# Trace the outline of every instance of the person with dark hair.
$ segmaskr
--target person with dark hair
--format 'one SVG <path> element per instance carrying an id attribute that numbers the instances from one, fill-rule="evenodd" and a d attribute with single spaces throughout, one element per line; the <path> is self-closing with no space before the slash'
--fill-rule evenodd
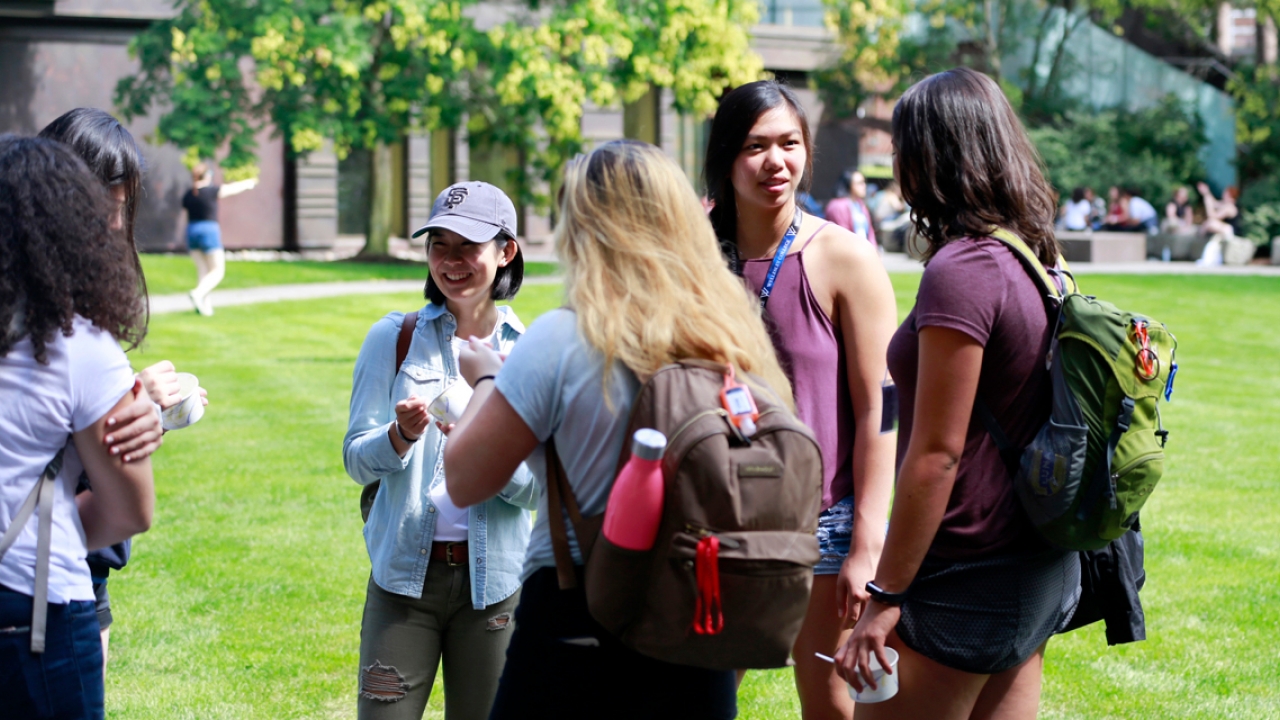
<path id="1" fill-rule="evenodd" d="M 135 400 L 135 379 L 119 343 L 135 346 L 145 336 L 146 314 L 134 252 L 120 228 L 112 228 L 113 203 L 107 191 L 69 147 L 47 139 L 0 136 L 0 428 L 0 591 L 0 624 L 5 650 L 0 656 L 0 690 L 6 717 L 103 718 L 102 648 L 86 551 L 118 543 L 149 528 L 155 500 L 150 460 L 111 452 L 104 441 L 110 417 L 121 415 Z M 76 498 L 75 488 L 83 470 L 94 488 Z"/>
<path id="2" fill-rule="evenodd" d="M 188 215 L 186 235 L 189 254 L 197 270 L 197 285 L 188 294 L 198 314 L 209 316 L 215 314 L 209 295 L 225 277 L 225 255 L 221 239 L 221 227 L 218 221 L 218 200 L 253 189 L 259 183 L 256 178 L 218 185 L 213 184 L 213 170 L 207 163 L 199 162 L 192 169 L 192 188 L 182 196 L 182 204 Z"/>
<path id="3" fill-rule="evenodd" d="M 90 170 L 108 190 L 114 202 L 109 222 L 113 230 L 122 230 L 133 253 L 133 262 L 145 297 L 145 280 L 137 252 L 134 231 L 144 168 L 141 154 L 132 135 L 110 114 L 95 108 L 76 108 L 55 119 L 40 132 L 40 136 L 69 146 L 87 165 Z M 106 439 L 111 452 L 123 454 L 127 460 L 145 457 L 159 447 L 163 433 L 155 407 L 168 408 L 180 401 L 178 379 L 172 362 L 165 360 L 147 367 L 136 375 L 140 392 L 136 403 L 110 420 L 113 431 Z M 126 541 L 115 546 L 92 552 L 88 556 L 102 638 L 104 664 L 108 656 L 110 630 L 113 620 L 108 585 L 109 572 L 122 569 L 128 561 L 131 547 Z"/>
<path id="4" fill-rule="evenodd" d="M 1175 190 L 1171 201 L 1166 204 L 1165 216 L 1161 223 L 1162 232 L 1173 234 L 1193 234 L 1196 230 L 1192 205 L 1190 201 L 1189 190 L 1184 186 L 1179 186 Z"/>
<path id="5" fill-rule="evenodd" d="M 1009 470 L 983 424 L 973 419 L 978 402 L 991 412 L 1016 448 L 1025 446 L 1049 417 L 1052 388 L 1044 360 L 1053 334 L 1043 297 L 1017 254 L 991 234 L 1002 228 L 1020 237 L 1046 267 L 1055 268 L 1060 254 L 1053 227 L 1057 199 L 1043 172 L 1037 152 L 999 86 L 988 77 L 965 67 L 930 76 L 907 90 L 894 109 L 892 124 L 896 172 L 917 231 L 927 242 L 927 263 L 914 307 L 889 346 L 889 367 L 902 395 L 898 479 L 888 532 L 866 610 L 836 658 L 841 674 L 858 690 L 872 683 L 871 656 L 887 668 L 886 646 L 898 652 L 899 691 L 890 701 L 858 707 L 857 717 L 938 720 L 984 717 L 1036 718 L 1046 641 L 1069 621 L 1081 594 L 1078 554 L 1049 547 L 1036 532 L 1016 498 Z"/>
<path id="6" fill-rule="evenodd" d="M 798 417 L 814 430 L 824 460 L 823 499 L 818 525 L 821 559 L 816 568 L 809 609 L 793 652 L 798 690 L 805 717 L 850 716 L 854 707 L 844 682 L 814 653 L 831 654 L 863 610 L 882 545 L 893 479 L 893 447 L 891 435 L 881 433 L 886 350 L 897 316 L 892 287 L 874 246 L 836 225 L 807 216 L 795 204 L 796 193 L 807 186 L 812 176 L 813 148 L 805 112 L 792 90 L 776 81 L 761 81 L 738 87 L 723 98 L 712 123 L 704 169 L 708 192 L 716 204 L 709 216 L 726 256 L 762 304 L 775 349 L 792 385 Z"/>
<path id="7" fill-rule="evenodd" d="M 867 182 L 865 176 L 857 170 L 846 170 L 843 174 L 835 197 L 827 203 L 825 214 L 825 219 L 868 240 L 873 246 L 877 244 L 872 214 L 866 202 L 867 190 Z"/>
<path id="8" fill-rule="evenodd" d="M 508 473 L 496 497 L 468 509 L 455 504 L 447 491 L 441 455 L 450 426 L 431 423 L 428 407 L 437 396 L 467 391 L 460 378 L 458 356 L 470 337 L 483 338 L 496 352 L 508 353 L 525 330 L 510 307 L 495 304 L 513 298 L 522 284 L 523 264 L 514 205 L 501 190 L 487 183 L 471 181 L 454 184 L 437 196 L 428 222 L 413 237 L 427 233 L 428 279 L 424 291 L 429 303 L 415 314 L 389 313 L 371 328 L 357 358 L 343 455 L 346 472 L 361 486 L 381 480 L 363 531 L 372 565 L 361 629 L 358 718 L 421 719 L 442 659 L 448 717 L 488 718 L 514 625 L 512 619 L 519 598 L 521 562 L 530 537 L 531 515 L 539 492 L 523 465 Z M 397 349 L 403 340 L 402 363 L 397 367 Z M 414 322 L 405 338 L 404 323 Z"/>
<path id="9" fill-rule="evenodd" d="M 1077 187 L 1073 190 L 1070 200 L 1062 205 L 1061 218 L 1063 228 L 1070 231 L 1082 231 L 1090 228 L 1090 216 L 1092 212 L 1092 204 L 1086 196 L 1086 187 Z"/>

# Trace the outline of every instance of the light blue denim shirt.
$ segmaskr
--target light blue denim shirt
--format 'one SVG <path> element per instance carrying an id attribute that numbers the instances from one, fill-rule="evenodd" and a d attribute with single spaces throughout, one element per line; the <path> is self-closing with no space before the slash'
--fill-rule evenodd
<path id="1" fill-rule="evenodd" d="M 460 375 L 450 344 L 456 329 L 456 319 L 444 306 L 429 304 L 420 310 L 408 353 L 399 373 L 395 373 L 396 345 L 404 314 L 394 311 L 375 323 L 364 341 L 354 369 L 349 426 L 343 442 L 343 463 L 349 475 L 360 485 L 383 480 L 364 529 L 374 581 L 387 592 L 420 598 L 427 571 L 438 513 L 428 497 L 433 486 L 444 482 L 443 449 L 447 438 L 432 423 L 403 459 L 398 456 L 389 438 L 396 402 L 413 395 L 431 400 Z M 472 605 L 479 610 L 507 598 L 519 590 L 521 570 L 530 536 L 531 510 L 537 503 L 540 490 L 524 464 L 496 497 L 468 509 L 468 544 Z M 525 329 L 509 307 L 499 306 L 498 352 L 508 353 Z"/>

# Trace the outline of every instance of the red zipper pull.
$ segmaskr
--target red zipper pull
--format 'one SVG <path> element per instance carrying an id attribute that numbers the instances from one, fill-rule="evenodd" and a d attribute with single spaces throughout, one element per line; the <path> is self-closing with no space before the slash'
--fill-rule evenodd
<path id="1" fill-rule="evenodd" d="M 720 582 L 718 568 L 719 539 L 714 536 L 707 536 L 699 540 L 696 551 L 695 575 L 698 591 L 693 628 L 696 634 L 709 635 L 719 634 L 723 629 L 724 621 L 722 611 Z"/>

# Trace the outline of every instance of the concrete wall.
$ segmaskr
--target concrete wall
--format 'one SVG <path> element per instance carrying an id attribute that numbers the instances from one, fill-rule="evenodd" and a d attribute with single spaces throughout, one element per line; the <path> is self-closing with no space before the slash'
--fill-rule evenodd
<path id="1" fill-rule="evenodd" d="M 67 110 L 84 106 L 101 108 L 113 113 L 112 96 L 117 80 L 136 71 L 136 63 L 128 57 L 126 44 L 136 29 L 119 25 L 106 26 L 23 23 L 0 19 L 0 133 L 33 134 Z M 185 220 L 180 197 L 190 185 L 190 177 L 181 162 L 181 154 L 173 145 L 157 146 L 147 141 L 157 125 L 156 114 L 126 125 L 141 145 L 146 167 L 136 235 L 140 247 L 151 250 L 184 249 Z M 279 140 L 271 140 L 266 133 L 259 137 L 261 182 L 254 191 L 223 200 L 219 207 L 226 247 L 280 247 L 283 241 L 284 183 L 283 147 Z M 109 5 L 109 0 L 75 0 L 78 4 Z M 119 5 L 131 5 L 123 0 L 114 0 Z"/>

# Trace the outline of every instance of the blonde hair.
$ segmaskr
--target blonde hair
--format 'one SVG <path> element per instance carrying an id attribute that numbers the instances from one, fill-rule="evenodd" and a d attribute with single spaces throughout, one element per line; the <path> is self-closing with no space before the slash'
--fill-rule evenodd
<path id="1" fill-rule="evenodd" d="M 578 315 L 578 326 L 586 341 L 604 355 L 607 366 L 617 359 L 643 380 L 665 365 L 681 359 L 703 359 L 733 365 L 736 371 L 756 374 L 789 407 L 792 403 L 791 387 L 778 362 L 755 300 L 739 277 L 728 271 L 701 202 L 681 169 L 658 148 L 634 141 L 613 141 L 572 162 L 565 172 L 561 217 L 554 234 L 557 252 L 565 265 L 566 302 Z"/>

